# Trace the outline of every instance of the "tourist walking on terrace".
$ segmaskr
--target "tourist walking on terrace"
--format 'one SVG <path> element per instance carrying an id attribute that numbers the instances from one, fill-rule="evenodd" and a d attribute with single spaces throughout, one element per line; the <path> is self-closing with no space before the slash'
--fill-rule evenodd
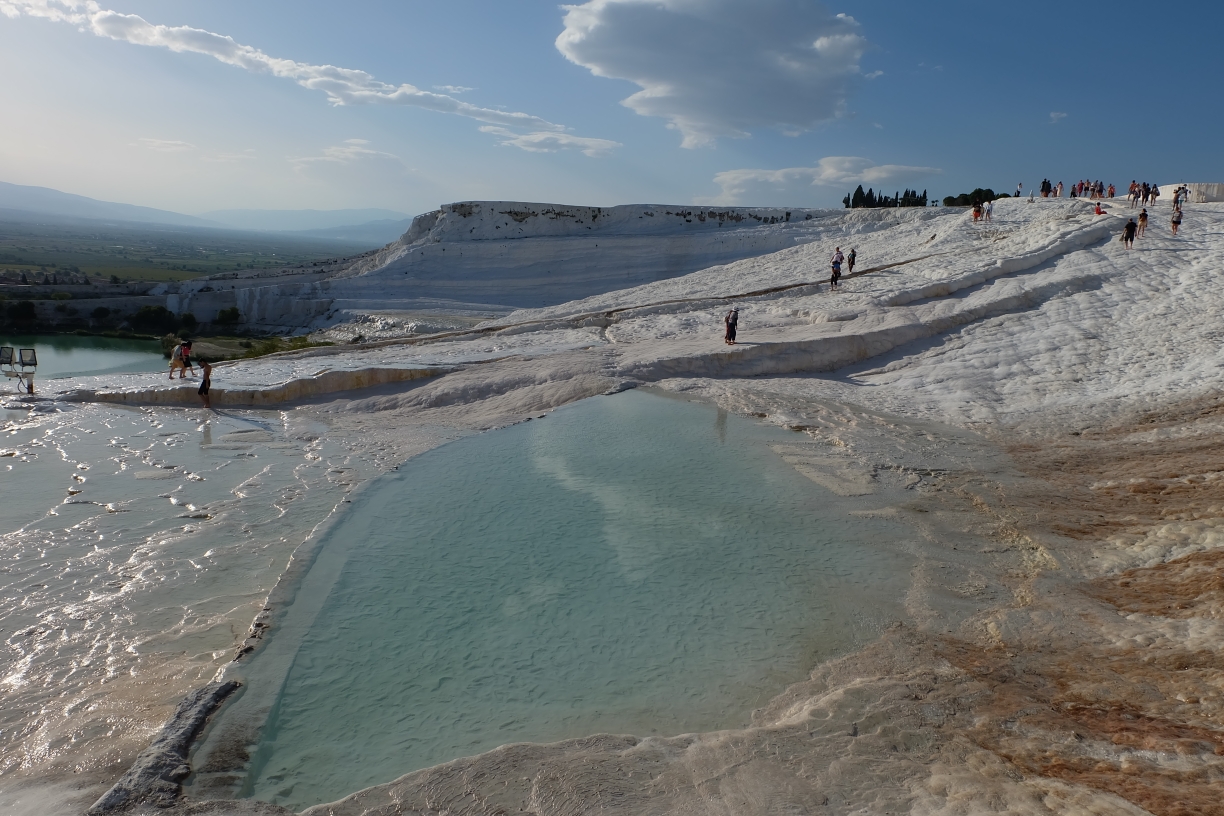
<path id="1" fill-rule="evenodd" d="M 993 212 L 993 199 L 985 203 L 984 209 L 983 213 L 985 221 L 991 221 Z"/>
<path id="2" fill-rule="evenodd" d="M 1148 224 L 1149 216 L 1145 207 L 1138 216 L 1138 229 L 1137 236 L 1142 237 Z"/>
<path id="3" fill-rule="evenodd" d="M 1138 227 L 1133 218 L 1131 218 L 1124 227 L 1122 239 L 1125 247 L 1131 250 Z"/>
<path id="4" fill-rule="evenodd" d="M 853 274 L 857 256 L 856 250 L 853 247 L 846 259 L 847 267 L 847 277 Z"/>
<path id="5" fill-rule="evenodd" d="M 725 332 L 724 343 L 731 345 L 736 344 L 736 338 L 738 318 L 738 308 L 733 308 L 724 316 Z"/>
<path id="6" fill-rule="evenodd" d="M 185 378 L 186 369 L 191 366 L 190 359 L 191 341 L 187 340 L 175 346 L 171 353 L 169 379 L 173 379 L 175 370 L 179 370 L 179 379 Z M 194 377 L 194 368 L 191 369 Z"/>
<path id="7" fill-rule="evenodd" d="M 201 359 L 202 380 L 197 393 L 202 398 L 203 404 L 206 409 L 211 410 L 209 391 L 211 383 L 211 374 L 212 366 L 208 361 Z"/>
<path id="8" fill-rule="evenodd" d="M 191 358 L 192 345 L 192 341 L 188 340 L 184 340 L 183 359 L 183 371 L 184 375 L 189 369 L 192 377 L 196 376 L 195 368 Z"/>
<path id="9" fill-rule="evenodd" d="M 841 266 L 845 258 L 839 247 L 837 247 L 834 254 L 831 259 L 830 291 L 838 287 L 838 282 L 841 275 Z"/>
<path id="10" fill-rule="evenodd" d="M 1178 208 L 1173 211 L 1172 215 L 1171 224 L 1172 234 L 1177 237 L 1179 228 L 1182 222 L 1182 210 Z"/>

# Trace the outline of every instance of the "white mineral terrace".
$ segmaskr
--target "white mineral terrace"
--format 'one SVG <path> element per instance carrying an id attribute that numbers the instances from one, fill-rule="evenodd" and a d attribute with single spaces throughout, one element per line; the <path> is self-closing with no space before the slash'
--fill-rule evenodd
<path id="1" fill-rule="evenodd" d="M 991 222 L 974 223 L 967 211 L 941 208 L 836 212 L 759 227 L 785 243 L 677 277 L 633 266 L 668 237 L 617 225 L 618 241 L 541 234 L 512 249 L 527 258 L 533 240 L 582 241 L 581 257 L 599 259 L 574 301 L 548 300 L 535 268 L 505 284 L 516 291 L 491 300 L 496 283 L 473 267 L 429 295 L 467 304 L 536 305 L 443 332 L 410 335 L 391 321 L 367 343 L 333 345 L 216 366 L 210 414 L 200 406 L 195 381 L 150 374 L 40 381 L 38 398 L 8 396 L 1 465 L 55 495 L 5 529 L 9 654 L 1 665 L 7 727 L 0 734 L 0 813 L 79 813 L 114 785 L 186 696 L 217 678 L 239 678 L 301 576 L 313 531 L 344 508 L 348 493 L 413 456 L 461 436 L 537 418 L 568 402 L 646 384 L 796 431 L 775 453 L 817 484 L 915 532 L 904 619 L 862 650 L 819 665 L 733 731 L 663 736 L 597 735 L 546 746 L 517 744 L 409 774 L 307 811 L 312 816 L 505 812 L 947 814 L 1161 814 L 1213 812 L 1224 793 L 1224 696 L 1217 649 L 1224 612 L 1217 577 L 1224 564 L 1224 479 L 1220 478 L 1224 203 L 1190 204 L 1176 238 L 1163 201 L 1132 250 L 1118 240 L 1131 208 L 1117 199 L 1099 216 L 1087 201 L 999 200 Z M 418 252 L 463 242 L 392 244 L 353 290 L 345 332 L 378 318 L 377 270 L 407 270 Z M 175 813 L 289 813 L 252 804 L 185 804 L 177 798 L 187 766 L 142 762 Z M 855 271 L 830 293 L 828 262 L 835 248 L 858 251 Z M 417 231 L 456 230 L 466 216 L 449 210 Z M 739 344 L 723 344 L 723 314 L 739 307 Z"/>

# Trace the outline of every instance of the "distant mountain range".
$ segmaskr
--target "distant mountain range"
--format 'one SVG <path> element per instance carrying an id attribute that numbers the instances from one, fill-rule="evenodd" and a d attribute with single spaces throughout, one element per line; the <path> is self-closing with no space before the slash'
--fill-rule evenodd
<path id="1" fill-rule="evenodd" d="M 376 208 L 328 210 L 269 210 L 247 209 L 218 210 L 195 216 L 159 209 L 99 200 L 46 188 L 0 182 L 0 220 L 26 220 L 32 215 L 60 220 L 84 219 L 168 225 L 186 227 L 285 233 L 305 237 L 381 246 L 397 239 L 410 225 L 411 217 L 396 211 Z"/>
<path id="2" fill-rule="evenodd" d="M 56 216 L 63 218 L 80 218 L 114 220 L 142 223 L 154 223 L 181 226 L 218 228 L 226 225 L 197 217 L 148 207 L 101 201 L 48 188 L 18 185 L 0 181 L 0 208 Z"/>

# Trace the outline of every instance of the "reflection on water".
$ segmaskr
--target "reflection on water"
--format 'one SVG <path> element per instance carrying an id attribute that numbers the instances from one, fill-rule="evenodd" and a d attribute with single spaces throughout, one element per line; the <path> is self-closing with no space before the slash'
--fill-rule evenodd
<path id="1" fill-rule="evenodd" d="M 263 682 L 279 689 L 242 794 L 300 809 L 419 768 L 517 741 L 549 741 L 595 733 L 671 734 L 745 725 L 749 713 L 824 658 L 874 637 L 882 623 L 895 618 L 908 564 L 880 543 L 903 536 L 891 523 L 846 516 L 836 499 L 783 463 L 766 445 L 791 436 L 709 407 L 639 391 L 585 401 L 533 422 L 452 443 L 411 460 L 365 492 L 331 533 L 295 605 L 248 670 L 249 695 Z M 296 637 L 298 641 L 278 669 L 268 656 Z M 244 719 L 242 700 L 221 714 L 221 733 L 227 718 Z"/>
<path id="2" fill-rule="evenodd" d="M 74 335 L 0 335 L 0 345 L 36 349 L 38 358 L 37 379 L 124 373 L 140 373 L 160 370 L 168 366 L 157 341 Z"/>

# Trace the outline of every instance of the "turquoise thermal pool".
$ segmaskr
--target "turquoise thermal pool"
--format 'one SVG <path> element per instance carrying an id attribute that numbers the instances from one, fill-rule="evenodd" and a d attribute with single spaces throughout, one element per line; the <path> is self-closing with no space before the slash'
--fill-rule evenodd
<path id="1" fill-rule="evenodd" d="M 141 373 L 164 369 L 168 366 L 157 341 L 76 335 L 52 335 L 24 336 L 0 335 L 0 345 L 36 349 L 39 362 L 35 381 L 52 378 L 127 373 Z"/>
<path id="2" fill-rule="evenodd" d="M 412 459 L 359 494 L 328 532 L 290 607 L 247 669 L 244 695 L 220 713 L 200 751 L 229 728 L 240 732 L 257 696 L 265 695 L 267 716 L 238 794 L 302 809 L 409 772 L 512 742 L 548 742 L 595 733 L 671 734 L 745 726 L 752 712 L 823 659 L 862 645 L 899 616 L 910 561 L 899 552 L 906 532 L 891 522 L 850 515 L 848 504 L 790 468 L 769 446 L 796 442 L 795 435 L 699 403 L 633 390 L 568 406 L 538 420 L 459 440 Z"/>

